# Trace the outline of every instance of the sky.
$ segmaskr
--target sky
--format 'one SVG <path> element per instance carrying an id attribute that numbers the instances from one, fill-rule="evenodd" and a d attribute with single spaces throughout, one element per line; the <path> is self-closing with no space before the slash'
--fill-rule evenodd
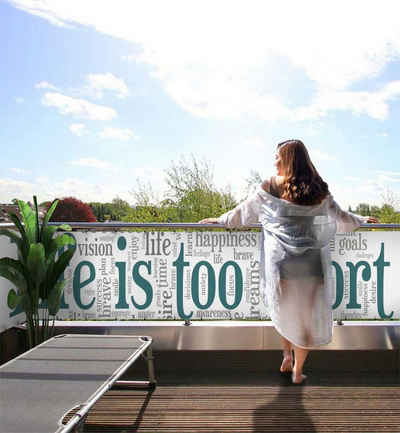
<path id="1" fill-rule="evenodd" d="M 0 126 L 2 169 L 0 176 L 0 203 L 8 203 L 14 198 L 29 200 L 37 194 L 39 202 L 69 196 L 85 201 L 107 202 L 118 196 L 134 205 L 133 191 L 141 183 L 150 184 L 160 199 L 166 189 L 165 170 L 182 158 L 208 161 L 213 168 L 216 185 L 220 188 L 230 187 L 238 201 L 243 198 L 246 181 L 252 171 L 258 171 L 265 179 L 274 174 L 274 156 L 277 142 L 293 138 L 301 139 L 307 147 L 314 163 L 338 203 L 344 208 L 363 202 L 381 205 L 385 196 L 400 197 L 400 152 L 398 148 L 400 104 L 400 2 L 382 0 L 378 2 L 352 1 L 218 1 L 28 0 L 0 0 Z"/>

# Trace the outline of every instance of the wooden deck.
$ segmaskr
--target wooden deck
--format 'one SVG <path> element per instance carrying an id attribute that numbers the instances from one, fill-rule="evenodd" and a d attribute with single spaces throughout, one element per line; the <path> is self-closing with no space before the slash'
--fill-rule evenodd
<path id="1" fill-rule="evenodd" d="M 84 431 L 93 433 L 116 432 L 150 432 L 154 433 L 187 432 L 195 433 L 226 432 L 234 433 L 249 432 L 400 432 L 400 388 L 396 377 L 374 375 L 370 373 L 368 377 L 361 376 L 341 375 L 325 377 L 325 385 L 318 384 L 318 378 L 311 379 L 306 386 L 291 386 L 288 379 L 275 376 L 265 377 L 260 386 L 258 377 L 249 378 L 246 385 L 246 377 L 241 377 L 238 384 L 181 384 L 177 385 L 169 384 L 159 386 L 152 392 L 144 390 L 111 390 L 104 395 L 89 412 Z M 226 376 L 221 382 L 228 381 Z"/>
<path id="2" fill-rule="evenodd" d="M 184 433 L 297 432 L 358 432 L 363 433 L 400 432 L 400 409 L 399 350 L 393 351 L 339 351 L 332 353 L 312 350 L 306 363 L 305 372 L 308 376 L 305 386 L 292 386 L 289 377 L 281 376 L 278 371 L 282 355 L 280 351 L 255 352 L 161 352 L 156 355 L 156 376 L 159 384 L 153 393 L 143 390 L 111 389 L 93 407 L 88 414 L 84 431 L 92 433 L 119 432 Z M 123 380 L 141 379 L 145 374 L 145 364 L 138 362 L 133 370 L 127 373 Z"/>

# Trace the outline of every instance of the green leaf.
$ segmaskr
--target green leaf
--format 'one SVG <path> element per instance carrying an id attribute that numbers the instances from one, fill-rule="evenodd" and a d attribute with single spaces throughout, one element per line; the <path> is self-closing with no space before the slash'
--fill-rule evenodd
<path id="1" fill-rule="evenodd" d="M 43 231 L 41 241 L 45 248 L 46 257 L 47 257 L 52 253 L 57 250 L 57 247 L 53 237 L 56 232 L 57 228 L 54 226 L 46 226 Z"/>
<path id="2" fill-rule="evenodd" d="M 49 314 L 54 316 L 55 315 L 56 315 L 59 310 L 60 306 L 60 302 L 62 294 L 66 282 L 67 281 L 64 280 L 57 282 L 57 284 L 53 287 L 48 296 L 48 306 Z"/>
<path id="3" fill-rule="evenodd" d="M 22 295 L 18 295 L 14 289 L 11 289 L 8 294 L 7 299 L 7 304 L 10 309 L 13 310 L 19 305 L 22 299 Z"/>
<path id="4" fill-rule="evenodd" d="M 55 199 L 50 206 L 43 220 L 42 227 L 41 226 L 40 240 L 42 240 L 44 230 L 45 230 L 50 219 L 59 201 L 58 199 Z"/>
<path id="5" fill-rule="evenodd" d="M 27 280 L 29 279 L 29 273 L 24 265 L 20 260 L 16 260 L 12 258 L 6 257 L 0 259 L 0 268 L 6 268 L 11 269 L 16 272 L 23 278 Z"/>
<path id="6" fill-rule="evenodd" d="M 54 286 L 53 271 L 55 263 L 55 258 L 56 250 L 55 252 L 50 255 L 50 256 L 46 258 L 46 275 L 44 280 L 39 290 L 39 294 L 41 299 L 46 300 L 48 299 L 49 290 Z"/>
<path id="7" fill-rule="evenodd" d="M 35 243 L 37 238 L 37 231 L 38 229 L 36 221 L 35 214 L 27 203 L 23 202 L 25 201 L 18 200 L 19 209 L 20 209 L 24 224 L 27 237 L 30 243 Z"/>
<path id="8" fill-rule="evenodd" d="M 72 229 L 70 225 L 66 224 L 62 224 L 57 226 L 56 226 L 58 231 L 71 231 Z"/>
<path id="9" fill-rule="evenodd" d="M 11 241 L 17 244 L 18 247 L 20 242 L 22 238 L 16 233 L 14 231 L 6 229 L 0 229 L 0 235 L 3 235 L 9 237 Z"/>
<path id="10" fill-rule="evenodd" d="M 31 296 L 27 293 L 25 293 L 22 297 L 20 303 L 22 308 L 24 312 L 28 314 L 32 314 L 38 310 L 38 306 L 37 305 L 35 306 Z"/>
<path id="11" fill-rule="evenodd" d="M 63 273 L 65 269 L 68 265 L 75 252 L 75 248 L 70 248 L 62 253 L 58 259 L 55 263 L 53 269 L 52 274 L 48 276 L 48 281 L 49 287 L 51 287 L 55 285 L 60 277 Z"/>
<path id="12" fill-rule="evenodd" d="M 50 268 L 51 268 L 54 266 L 56 254 L 57 253 L 57 249 L 55 248 L 46 258 L 46 272 L 49 272 Z"/>
<path id="13" fill-rule="evenodd" d="M 35 282 L 35 286 L 38 287 L 44 279 L 46 271 L 45 264 L 45 253 L 44 246 L 40 243 L 35 243 L 30 245 L 30 248 L 28 256 L 27 266 L 29 271 L 31 275 L 31 279 Z"/>
<path id="14" fill-rule="evenodd" d="M 25 229 L 21 223 L 18 217 L 15 213 L 9 213 L 10 218 L 14 224 L 18 229 L 21 235 L 21 239 L 20 250 L 21 254 L 26 262 L 27 258 L 29 250 L 29 240 L 26 233 Z"/>
<path id="15" fill-rule="evenodd" d="M 54 239 L 57 246 L 57 249 L 70 245 L 73 246 L 75 245 L 75 238 L 68 234 L 63 234 L 62 236 L 58 236 Z"/>
<path id="16" fill-rule="evenodd" d="M 36 235 L 35 242 L 40 242 L 40 238 L 41 232 L 39 228 L 40 228 L 39 219 L 39 214 L 38 209 L 37 198 L 34 194 L 33 198 L 35 211 L 35 223 L 36 231 L 35 229 Z"/>
<path id="17" fill-rule="evenodd" d="M 12 283 L 12 284 L 23 292 L 25 292 L 27 287 L 27 283 L 23 276 L 21 276 L 21 274 L 17 272 L 13 269 L 5 266 L 0 266 L 0 276 L 6 279 Z"/>
<path id="18" fill-rule="evenodd" d="M 59 201 L 59 199 L 55 199 L 51 204 L 46 214 L 43 222 L 45 223 L 43 224 L 47 224 L 49 221 Z"/>

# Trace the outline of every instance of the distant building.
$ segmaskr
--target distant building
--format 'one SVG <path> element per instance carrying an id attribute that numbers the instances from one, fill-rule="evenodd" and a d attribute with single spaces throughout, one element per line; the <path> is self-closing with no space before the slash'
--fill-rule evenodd
<path id="1" fill-rule="evenodd" d="M 20 211 L 18 205 L 12 204 L 0 204 L 0 223 L 12 223 L 11 219 L 9 217 L 9 213 L 15 213 L 20 219 L 21 217 Z M 39 208 L 39 217 L 42 218 L 44 217 L 46 210 L 40 207 Z"/>
<path id="2" fill-rule="evenodd" d="M 19 208 L 17 205 L 11 204 L 0 204 L 0 222 L 3 223 L 12 222 L 9 217 L 9 213 L 14 213 L 18 215 L 20 218 L 20 213 Z"/>

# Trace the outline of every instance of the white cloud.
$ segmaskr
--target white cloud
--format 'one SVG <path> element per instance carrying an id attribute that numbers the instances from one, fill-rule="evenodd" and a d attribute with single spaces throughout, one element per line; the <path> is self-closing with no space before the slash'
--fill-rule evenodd
<path id="1" fill-rule="evenodd" d="M 378 120 L 382 120 L 386 119 L 389 113 L 389 102 L 400 97 L 400 81 L 394 81 L 387 84 L 380 89 L 373 91 L 355 91 L 325 90 L 321 91 L 315 96 L 311 105 L 294 110 L 292 114 L 296 119 L 301 120 L 318 118 L 326 115 L 328 111 L 333 110 L 350 111 L 358 115 L 364 114 L 370 117 Z"/>
<path id="2" fill-rule="evenodd" d="M 24 98 L 20 97 L 16 97 L 15 100 L 16 103 L 18 104 L 22 104 L 24 102 Z"/>
<path id="3" fill-rule="evenodd" d="M 26 175 L 31 173 L 31 171 L 29 170 L 18 168 L 10 168 L 10 171 L 14 172 L 14 173 L 22 175 Z"/>
<path id="4" fill-rule="evenodd" d="M 80 137 L 84 135 L 86 131 L 86 127 L 84 124 L 80 123 L 76 124 L 71 124 L 69 128 L 71 132 L 79 137 Z"/>
<path id="5" fill-rule="evenodd" d="M 253 136 L 254 137 L 249 137 L 244 140 L 244 144 L 246 147 L 247 148 L 249 147 L 259 151 L 263 151 L 266 149 L 266 145 L 265 141 L 266 140 L 261 137 Z"/>
<path id="6" fill-rule="evenodd" d="M 100 32 L 133 42 L 143 50 L 134 59 L 149 66 L 153 77 L 160 80 L 167 94 L 184 109 L 198 117 L 233 118 L 253 116 L 267 120 L 285 119 L 300 120 L 320 118 L 333 110 L 344 110 L 382 120 L 388 116 L 390 102 L 399 96 L 399 82 L 394 82 L 379 90 L 353 91 L 350 87 L 359 81 L 377 77 L 392 60 L 398 59 L 400 52 L 400 27 L 398 23 L 400 3 L 394 0 L 362 3 L 362 19 L 360 19 L 360 2 L 311 0 L 306 2 L 283 0 L 276 2 L 257 1 L 245 2 L 218 1 L 186 2 L 175 0 L 157 3 L 157 14 L 153 3 L 98 0 L 94 8 L 92 3 L 78 0 L 53 1 L 43 0 L 13 0 L 13 4 L 30 13 L 38 15 L 57 25 L 80 24 L 93 28 Z M 290 99 L 296 88 L 291 87 L 299 76 L 310 89 L 307 103 L 302 101 L 293 106 Z"/>
<path id="7" fill-rule="evenodd" d="M 137 58 L 137 54 L 134 54 L 130 55 L 125 55 L 121 56 L 121 59 L 125 61 L 132 62 L 132 61 L 136 61 Z"/>
<path id="8" fill-rule="evenodd" d="M 344 176 L 344 180 L 346 181 L 353 182 L 360 182 L 361 180 L 362 179 L 358 177 L 348 176 Z"/>
<path id="9" fill-rule="evenodd" d="M 113 165 L 108 162 L 100 160 L 96 158 L 89 157 L 87 158 L 83 158 L 76 160 L 70 162 L 71 165 L 86 167 L 100 169 L 111 169 Z"/>
<path id="10" fill-rule="evenodd" d="M 92 120 L 111 120 L 117 116 L 117 112 L 112 108 L 106 106 L 94 104 L 84 99 L 73 98 L 59 93 L 51 93 L 47 92 L 42 98 L 42 104 L 45 106 L 52 106 L 57 108 L 62 115 L 71 115 L 77 118 L 84 118 Z"/>
<path id="11" fill-rule="evenodd" d="M 318 162 L 325 161 L 333 161 L 337 159 L 336 156 L 320 150 L 315 148 L 309 148 L 308 151 L 309 149 L 310 158 L 314 161 Z"/>
<path id="12" fill-rule="evenodd" d="M 387 137 L 390 135 L 386 132 L 380 132 L 382 133 L 378 133 L 377 135 L 383 137 Z"/>
<path id="13" fill-rule="evenodd" d="M 134 134 L 132 130 L 128 129 L 129 128 L 124 129 L 112 127 L 106 127 L 100 132 L 99 132 L 98 136 L 103 139 L 113 139 L 117 140 L 126 141 L 133 139 L 138 139 L 138 137 Z"/>
<path id="14" fill-rule="evenodd" d="M 54 90 L 58 91 L 59 89 L 55 86 L 45 81 L 44 81 L 37 83 L 35 86 L 35 88 L 42 89 L 47 89 Z"/>
<path id="15" fill-rule="evenodd" d="M 85 202 L 96 201 L 105 202 L 110 201 L 117 196 L 129 202 L 132 202 L 132 196 L 127 190 L 121 189 L 120 185 L 112 185 L 102 182 L 98 184 L 89 183 L 78 178 L 66 178 L 59 181 L 55 181 L 46 177 L 42 177 L 34 180 L 33 182 L 25 182 L 7 178 L 0 178 L 0 195 L 4 203 L 10 203 L 12 199 L 17 198 L 27 201 L 32 201 L 33 195 L 37 195 L 39 202 L 43 201 L 72 196 L 77 198 Z"/>
<path id="16" fill-rule="evenodd" d="M 400 176 L 400 172 L 386 171 L 382 170 L 378 170 L 375 172 L 379 175 L 394 176 Z"/>
<path id="17" fill-rule="evenodd" d="M 377 175 L 375 179 L 369 181 L 374 184 L 378 185 L 382 188 L 386 187 L 388 183 L 396 183 L 400 182 L 400 174 L 399 172 L 387 171 L 376 171 Z"/>
<path id="18" fill-rule="evenodd" d="M 128 88 L 124 81 L 116 77 L 110 73 L 104 74 L 89 74 L 87 78 L 89 83 L 89 89 L 93 90 L 97 98 L 102 99 L 104 90 L 114 91 L 118 97 L 122 99 L 127 97 L 129 94 Z"/>

